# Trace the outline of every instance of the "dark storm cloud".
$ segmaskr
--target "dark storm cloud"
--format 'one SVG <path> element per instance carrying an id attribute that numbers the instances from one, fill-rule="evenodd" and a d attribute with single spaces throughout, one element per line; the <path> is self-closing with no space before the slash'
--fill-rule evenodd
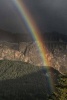
<path id="1" fill-rule="evenodd" d="M 50 23 L 50 27 L 49 25 L 48 29 L 58 31 L 63 33 L 67 33 L 67 0 L 41 0 L 44 1 L 39 3 L 41 3 L 41 7 L 44 9 L 47 9 L 48 17 L 49 15 L 48 24 Z"/>
<path id="2" fill-rule="evenodd" d="M 48 32 L 53 31 L 57 31 L 61 33 L 67 33 L 67 0 L 36 0 L 35 2 L 32 0 L 26 0 L 28 1 L 24 0 L 26 1 L 26 5 L 27 3 L 29 7 L 30 8 L 32 13 L 34 14 L 32 15 L 36 18 L 35 19 L 37 22 L 42 32 L 45 31 L 43 32 L 48 31 L 50 31 Z"/>
<path id="3" fill-rule="evenodd" d="M 43 33 L 47 31 L 51 32 L 53 31 L 57 31 L 61 33 L 67 33 L 67 0 L 22 0 L 25 4 L 31 14 L 35 21 L 42 33 Z M 19 14 L 16 7 L 12 1 L 14 0 L 0 0 L 0 28 L 2 28 L 10 30 L 16 32 L 21 32 L 23 31 L 22 27 L 23 27 L 21 23 L 23 23 L 23 20 L 19 22 Z"/>
<path id="4" fill-rule="evenodd" d="M 0 29 L 9 30 L 7 31 L 15 32 L 19 31 L 20 33 L 22 31 L 22 27 L 19 16 L 18 16 L 16 7 L 15 6 L 13 2 L 11 1 L 13 0 L 0 0 Z"/>

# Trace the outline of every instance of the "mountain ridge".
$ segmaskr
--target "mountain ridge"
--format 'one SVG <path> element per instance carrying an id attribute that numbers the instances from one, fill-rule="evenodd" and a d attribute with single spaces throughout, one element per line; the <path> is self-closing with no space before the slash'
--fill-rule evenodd
<path id="1" fill-rule="evenodd" d="M 14 33 L 7 31 L 6 31 L 2 29 L 0 29 L 0 41 L 5 41 L 18 43 L 21 42 L 27 42 L 34 41 L 34 40 L 31 34 L 23 33 Z M 49 41 L 54 41 L 52 42 L 57 41 L 57 42 L 62 41 L 67 42 L 67 35 L 56 32 L 46 32 L 41 34 L 40 34 L 43 40 L 48 42 Z"/>

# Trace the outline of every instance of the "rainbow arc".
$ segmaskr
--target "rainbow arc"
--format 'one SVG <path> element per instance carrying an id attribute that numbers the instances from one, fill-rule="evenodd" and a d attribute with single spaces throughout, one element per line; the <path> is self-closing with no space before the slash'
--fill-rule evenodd
<path id="1" fill-rule="evenodd" d="M 43 61 L 43 65 L 47 72 L 48 72 L 48 71 L 50 67 L 49 68 L 50 64 L 49 61 L 48 61 L 46 56 L 47 52 L 46 45 L 44 44 L 43 46 L 43 40 L 42 40 L 40 32 L 36 25 L 36 24 L 28 10 L 23 2 L 23 0 L 13 0 L 13 1 L 15 4 L 22 18 L 23 21 L 23 18 L 27 26 L 30 31 L 32 36 L 34 39 L 34 40 L 38 41 L 36 42 L 37 44 L 38 49 L 39 47 L 39 51 Z M 51 75 L 49 75 L 49 85 L 50 83 L 52 90 L 53 88 L 53 83 L 51 77 Z"/>

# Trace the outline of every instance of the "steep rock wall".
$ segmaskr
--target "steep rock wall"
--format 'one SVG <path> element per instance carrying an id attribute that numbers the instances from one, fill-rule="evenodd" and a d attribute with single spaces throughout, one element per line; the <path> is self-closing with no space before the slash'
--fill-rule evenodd
<path id="1" fill-rule="evenodd" d="M 20 61 L 31 63 L 31 64 L 39 66 L 43 66 L 43 62 L 41 56 L 39 52 L 39 49 L 37 47 L 36 42 L 22 42 L 18 44 L 14 43 L 2 42 L 0 42 L 0 60 L 4 59 Z M 67 46 L 66 48 L 67 45 L 65 45 L 65 48 L 64 45 L 60 45 L 58 46 L 53 44 L 53 46 L 51 45 L 49 46 L 48 44 L 49 49 L 50 50 L 46 52 L 48 53 L 44 55 L 47 57 L 48 62 L 50 62 L 50 67 L 52 67 L 56 69 L 60 72 L 63 73 L 67 73 Z"/>

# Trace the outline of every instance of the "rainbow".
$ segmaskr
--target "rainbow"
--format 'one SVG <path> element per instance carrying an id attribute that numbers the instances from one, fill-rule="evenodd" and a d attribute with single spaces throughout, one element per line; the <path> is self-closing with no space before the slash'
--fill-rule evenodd
<path id="1" fill-rule="evenodd" d="M 43 46 L 43 40 L 42 40 L 40 32 L 35 23 L 35 22 L 27 9 L 22 0 L 13 0 L 13 1 L 17 7 L 19 11 L 19 12 L 26 23 L 29 30 L 30 30 L 31 34 L 36 41 L 37 42 L 37 46 L 39 49 L 39 51 L 41 55 L 43 61 L 43 65 L 45 68 L 47 72 L 48 72 L 48 71 L 50 67 L 49 68 L 50 64 L 47 59 L 46 54 L 47 54 L 47 50 L 45 44 Z M 51 80 L 52 80 L 50 75 L 49 81 L 51 85 L 52 90 L 53 88 L 53 84 Z"/>

